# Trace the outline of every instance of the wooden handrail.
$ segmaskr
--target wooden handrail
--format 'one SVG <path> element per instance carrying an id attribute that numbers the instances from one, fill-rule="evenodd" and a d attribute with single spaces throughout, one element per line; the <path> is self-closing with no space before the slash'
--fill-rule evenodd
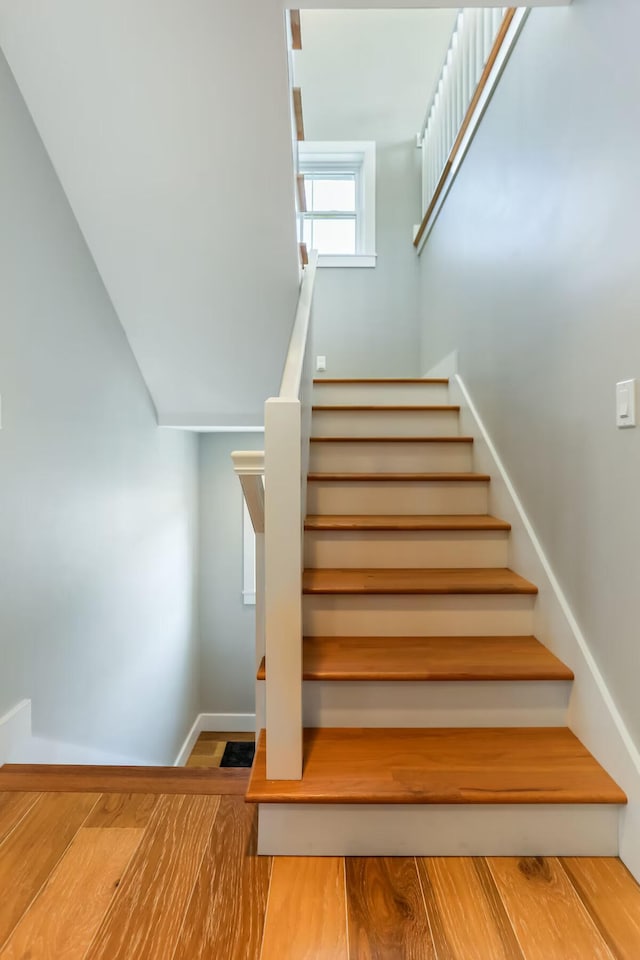
<path id="1" fill-rule="evenodd" d="M 465 136 L 472 122 L 475 113 L 493 70 L 517 10 L 517 8 L 508 8 L 505 14 L 487 61 L 485 65 L 455 141 L 450 151 L 432 198 L 427 208 L 413 242 L 414 246 L 418 249 L 431 217 L 449 177 L 456 158 L 464 141 Z"/>
<path id="2" fill-rule="evenodd" d="M 280 399 L 299 399 L 299 394 L 309 327 L 311 308 L 317 263 L 317 251 L 311 251 L 308 264 L 305 268 L 293 327 L 279 393 Z"/>

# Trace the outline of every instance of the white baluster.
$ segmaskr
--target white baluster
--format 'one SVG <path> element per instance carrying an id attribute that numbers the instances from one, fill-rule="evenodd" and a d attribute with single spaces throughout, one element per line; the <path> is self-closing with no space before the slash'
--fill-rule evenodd
<path id="1" fill-rule="evenodd" d="M 487 61 L 493 45 L 492 9 L 483 9 L 483 56 L 482 60 L 483 68 Z"/>

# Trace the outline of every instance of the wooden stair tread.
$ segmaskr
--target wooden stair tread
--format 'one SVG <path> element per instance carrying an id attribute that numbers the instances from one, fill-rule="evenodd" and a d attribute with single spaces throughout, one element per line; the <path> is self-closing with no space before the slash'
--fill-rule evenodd
<path id="1" fill-rule="evenodd" d="M 35 764 L 6 764 L 0 767 L 0 792 L 58 792 L 135 793 L 200 795 L 244 795 L 248 781 L 248 770 L 241 768 L 213 768 L 75 765 Z"/>
<path id="2" fill-rule="evenodd" d="M 572 681 L 573 672 L 533 636 L 501 637 L 305 637 L 303 645 L 303 679 L 310 681 L 392 681 Z M 258 680 L 265 680 L 265 661 L 263 657 L 257 676 Z"/>
<path id="3" fill-rule="evenodd" d="M 246 798 L 249 802 L 315 803 L 490 804 L 625 804 L 625 794 L 568 728 L 441 728 L 437 729 L 335 728 L 304 729 L 304 767 L 301 781 L 272 781 L 266 779 L 266 752 L 264 731 L 260 736 Z"/>
<path id="4" fill-rule="evenodd" d="M 389 443 L 395 444 L 400 443 L 428 443 L 473 444 L 473 437 L 467 436 L 334 436 L 320 437 L 312 436 L 309 442 L 316 443 Z"/>
<path id="5" fill-rule="evenodd" d="M 311 568 L 303 572 L 303 593 L 312 594 L 537 594 L 537 587 L 508 568 L 351 568 L 347 569 Z"/>
<path id="6" fill-rule="evenodd" d="M 453 412 L 457 413 L 461 410 L 459 405 L 412 405 L 400 404 L 394 405 L 372 404 L 368 405 L 360 404 L 356 405 L 342 404 L 329 404 L 325 405 L 312 405 L 312 412 L 426 412 Z"/>
<path id="7" fill-rule="evenodd" d="M 489 515 L 328 515 L 308 515 L 305 521 L 305 530 L 312 531 L 508 531 L 512 528 L 509 523 Z"/>
<path id="8" fill-rule="evenodd" d="M 379 384 L 383 385 L 388 384 L 421 384 L 425 385 L 440 384 L 449 384 L 448 378 L 317 378 L 313 380 L 314 385 L 331 384 Z"/>
<path id="9" fill-rule="evenodd" d="M 490 482 L 490 475 L 481 473 L 465 472 L 429 472 L 425 473 L 407 472 L 392 473 L 376 472 L 309 472 L 307 478 L 308 482 L 367 482 L 372 481 L 389 482 Z"/>

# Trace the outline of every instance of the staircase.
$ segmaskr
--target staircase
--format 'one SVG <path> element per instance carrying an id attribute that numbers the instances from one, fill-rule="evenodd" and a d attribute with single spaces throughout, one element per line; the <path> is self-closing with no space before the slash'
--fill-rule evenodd
<path id="1" fill-rule="evenodd" d="M 304 548 L 303 603 L 303 682 L 304 762 L 302 780 L 267 780 L 265 732 L 261 734 L 246 800 L 259 804 L 259 848 L 261 853 L 337 855 L 610 855 L 618 852 L 618 806 L 627 802 L 623 792 L 565 725 L 573 673 L 531 634 L 537 587 L 509 568 L 509 524 L 489 514 L 489 475 L 473 472 L 473 438 L 459 435 L 459 407 L 449 405 L 447 380 L 315 380 Z M 270 665 L 262 660 L 257 679 L 263 682 Z"/>

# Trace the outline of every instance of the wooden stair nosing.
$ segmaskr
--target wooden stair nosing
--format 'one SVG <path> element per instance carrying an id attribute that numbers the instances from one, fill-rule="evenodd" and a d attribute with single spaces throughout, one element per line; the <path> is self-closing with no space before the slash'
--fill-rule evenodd
<path id="1" fill-rule="evenodd" d="M 315 443 L 408 443 L 412 444 L 425 443 L 464 444 L 473 444 L 475 438 L 468 436 L 325 436 L 311 436 L 310 442 Z"/>
<path id="2" fill-rule="evenodd" d="M 374 384 L 387 385 L 393 385 L 397 384 L 402 385 L 448 385 L 449 378 L 314 378 L 313 385 L 335 385 L 339 384 L 350 385 Z"/>
<path id="3" fill-rule="evenodd" d="M 534 595 L 538 593 L 537 587 L 510 569 L 504 568 L 306 568 L 303 573 L 303 594 L 308 595 L 520 595 Z"/>
<path id="4" fill-rule="evenodd" d="M 321 515 L 308 515 L 305 520 L 304 529 L 308 531 L 334 531 L 343 532 L 366 531 L 392 532 L 415 531 L 441 531 L 445 532 L 466 531 L 474 532 L 497 531 L 508 532 L 511 528 L 511 524 L 490 515 L 438 515 L 348 515 L 323 514 Z"/>
<path id="5" fill-rule="evenodd" d="M 400 482 L 431 483 L 444 482 L 448 483 L 459 482 L 471 483 L 490 482 L 491 478 L 489 474 L 466 472 L 453 472 L 449 471 L 420 473 L 410 472 L 387 473 L 381 472 L 322 472 L 314 471 L 308 473 L 307 482 Z"/>
<path id="6" fill-rule="evenodd" d="M 303 637 L 303 681 L 385 681 L 468 682 L 506 681 L 513 682 L 546 681 L 571 682 L 574 678 L 573 672 L 533 636 L 483 637 Z M 266 661 L 263 657 L 257 675 L 258 680 L 266 680 Z"/>
<path id="7" fill-rule="evenodd" d="M 264 731 L 260 734 L 246 798 L 248 802 L 331 804 L 494 804 L 626 804 L 627 796 L 567 727 L 531 728 L 306 728 L 304 732 L 302 780 L 266 780 L 266 749 Z"/>
<path id="8" fill-rule="evenodd" d="M 248 770 L 240 768 L 218 768 L 70 765 L 42 764 L 6 764 L 0 767 L 0 792 L 76 792 L 99 793 L 137 793 L 203 795 L 244 795 L 248 780 Z"/>

